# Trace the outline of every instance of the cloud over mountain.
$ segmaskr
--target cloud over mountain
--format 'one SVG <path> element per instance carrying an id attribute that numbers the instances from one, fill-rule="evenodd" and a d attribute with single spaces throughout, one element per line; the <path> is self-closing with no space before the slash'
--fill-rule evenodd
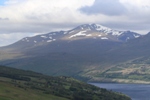
<path id="1" fill-rule="evenodd" d="M 91 6 L 86 6 L 81 8 L 80 10 L 85 13 L 90 14 L 102 14 L 111 16 L 125 14 L 123 13 L 127 10 L 126 9 L 123 4 L 120 3 L 119 0 L 95 0 L 94 4 Z"/>
<path id="2" fill-rule="evenodd" d="M 150 1 L 148 0 L 138 0 L 134 1 L 128 0 L 43 0 L 30 0 L 5 0 L 5 3 L 3 0 L 3 5 L 0 6 L 0 34 L 4 41 L 10 41 L 6 38 L 4 39 L 3 35 L 9 35 L 8 37 L 13 36 L 9 34 L 22 34 L 20 35 L 20 39 L 25 36 L 30 35 L 28 34 L 33 35 L 37 33 L 45 33 L 53 31 L 62 30 L 67 30 L 73 27 L 80 25 L 80 24 L 95 23 L 101 24 L 108 27 L 121 30 L 129 30 L 137 32 L 145 33 L 145 34 L 149 31 L 150 23 L 150 19 L 149 21 L 150 15 Z M 0 45 L 5 45 L 6 42 L 2 42 Z M 19 39 L 17 38 L 12 38 L 17 41 Z"/>

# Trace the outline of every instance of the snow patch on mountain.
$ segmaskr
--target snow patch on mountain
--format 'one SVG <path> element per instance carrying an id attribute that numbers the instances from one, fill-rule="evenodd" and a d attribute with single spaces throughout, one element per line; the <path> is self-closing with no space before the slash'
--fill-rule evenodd
<path id="1" fill-rule="evenodd" d="M 135 39 L 136 38 L 139 38 L 140 36 L 141 35 L 136 35 L 134 34 Z"/>
<path id="2" fill-rule="evenodd" d="M 34 41 L 34 43 L 37 43 L 37 41 Z"/>
<path id="3" fill-rule="evenodd" d="M 51 40 L 54 41 L 56 41 L 56 39 Z"/>
<path id="4" fill-rule="evenodd" d="M 118 31 L 114 30 L 116 31 L 112 31 L 112 35 L 119 36 L 124 33 L 119 31 Z"/>
<path id="5" fill-rule="evenodd" d="M 109 39 L 106 37 L 101 37 L 101 39 Z"/>
<path id="6" fill-rule="evenodd" d="M 98 35 L 98 37 L 101 37 L 103 35 Z"/>
<path id="7" fill-rule="evenodd" d="M 97 24 L 93 24 L 95 27 L 97 31 L 101 31 L 104 30 L 102 31 L 107 32 L 111 31 L 111 29 L 101 25 Z"/>
<path id="8" fill-rule="evenodd" d="M 52 39 L 52 37 L 48 37 L 51 39 Z"/>
<path id="9" fill-rule="evenodd" d="M 52 40 L 48 40 L 47 42 L 52 42 Z"/>
<path id="10" fill-rule="evenodd" d="M 80 39 L 85 39 L 89 38 L 94 39 L 99 39 L 106 40 L 119 41 L 126 42 L 127 40 L 140 37 L 141 35 L 134 32 L 128 31 L 122 31 L 114 30 L 110 28 L 97 24 L 83 24 L 85 25 L 81 25 L 71 30 L 65 31 L 61 31 L 51 32 L 47 34 L 38 35 L 33 37 L 29 37 L 22 39 L 22 41 L 30 43 L 30 42 L 34 43 L 38 44 L 36 43 L 45 42 L 53 42 L 59 40 L 59 39 L 64 40 L 72 40 L 70 39 L 76 40 L 76 38 L 80 37 Z"/>
<path id="11" fill-rule="evenodd" d="M 62 34 L 67 34 L 68 32 L 67 31 Z"/>
<path id="12" fill-rule="evenodd" d="M 107 34 L 111 34 L 115 36 L 119 36 L 124 33 L 122 32 L 124 31 L 121 31 L 113 30 L 107 27 L 97 24 L 93 24 L 93 25 L 97 31 L 104 32 L 107 36 Z"/>
<path id="13" fill-rule="evenodd" d="M 42 36 L 44 35 L 40 36 L 43 38 L 47 38 L 47 36 Z"/>
<path id="14" fill-rule="evenodd" d="M 91 34 L 87 34 L 89 35 L 85 35 L 89 37 L 93 35 Z"/>
<path id="15" fill-rule="evenodd" d="M 86 31 L 81 31 L 69 37 L 70 38 L 81 36 L 86 36 L 86 32 L 85 34 Z"/>
<path id="16" fill-rule="evenodd" d="M 23 38 L 22 41 L 29 42 L 28 38 L 26 37 L 27 38 Z"/>

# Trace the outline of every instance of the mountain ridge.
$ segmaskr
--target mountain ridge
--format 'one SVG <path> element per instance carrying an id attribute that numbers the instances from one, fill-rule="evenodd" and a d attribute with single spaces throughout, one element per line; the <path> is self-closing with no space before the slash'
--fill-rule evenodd
<path id="1" fill-rule="evenodd" d="M 41 45 L 45 43 L 49 43 L 54 42 L 58 40 L 65 40 L 70 41 L 82 39 L 95 39 L 108 40 L 120 42 L 126 42 L 127 40 L 137 38 L 141 36 L 140 34 L 134 32 L 128 31 L 120 31 L 114 30 L 98 24 L 85 24 L 83 25 L 77 26 L 76 28 L 66 31 L 59 31 L 47 33 L 48 34 L 43 34 L 31 37 L 26 37 L 22 39 L 19 41 L 17 42 L 26 42 L 26 44 L 31 44 L 35 46 L 37 45 Z"/>
<path id="2" fill-rule="evenodd" d="M 1 56 L 0 59 L 0 65 L 6 65 L 12 67 L 39 72 L 50 75 L 55 75 L 53 76 L 62 75 L 71 76 L 85 80 L 89 80 L 120 63 L 126 62 L 135 59 L 136 57 L 140 58 L 145 53 L 143 52 L 140 54 L 138 50 L 135 49 L 135 53 L 130 49 L 138 48 L 138 40 L 145 41 L 147 40 L 146 44 L 149 40 L 147 36 L 143 36 L 134 32 L 128 31 L 114 31 L 111 29 L 100 25 L 94 24 L 86 24 L 79 26 L 70 30 L 66 31 L 51 32 L 46 34 L 39 35 L 32 37 L 23 38 L 23 39 L 11 45 L 1 48 L 0 49 Z"/>

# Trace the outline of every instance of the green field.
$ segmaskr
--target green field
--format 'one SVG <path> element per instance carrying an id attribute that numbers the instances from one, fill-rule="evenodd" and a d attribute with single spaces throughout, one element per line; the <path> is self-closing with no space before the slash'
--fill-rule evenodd
<path id="1" fill-rule="evenodd" d="M 131 100 L 130 98 L 120 93 L 117 93 L 93 86 L 77 80 L 70 77 L 61 76 L 57 77 L 53 77 L 29 71 L 18 70 L 16 69 L 5 67 L 0 66 L 0 100 Z"/>

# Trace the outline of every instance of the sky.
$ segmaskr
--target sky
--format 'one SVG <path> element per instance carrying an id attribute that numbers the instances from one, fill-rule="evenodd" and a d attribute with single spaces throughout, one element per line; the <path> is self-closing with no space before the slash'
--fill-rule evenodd
<path id="1" fill-rule="evenodd" d="M 150 30 L 150 0 L 0 0 L 0 46 L 3 46 L 11 44 L 23 38 L 23 37 L 32 36 L 39 34 L 42 34 L 54 31 L 67 30 L 69 30 L 83 24 L 88 24 L 93 23 L 100 24 L 107 27 L 118 30 L 129 30 L 140 33 L 141 34 L 145 34 L 149 32 Z"/>
<path id="2" fill-rule="evenodd" d="M 4 5 L 6 1 L 7 0 L 0 0 L 0 5 Z"/>

